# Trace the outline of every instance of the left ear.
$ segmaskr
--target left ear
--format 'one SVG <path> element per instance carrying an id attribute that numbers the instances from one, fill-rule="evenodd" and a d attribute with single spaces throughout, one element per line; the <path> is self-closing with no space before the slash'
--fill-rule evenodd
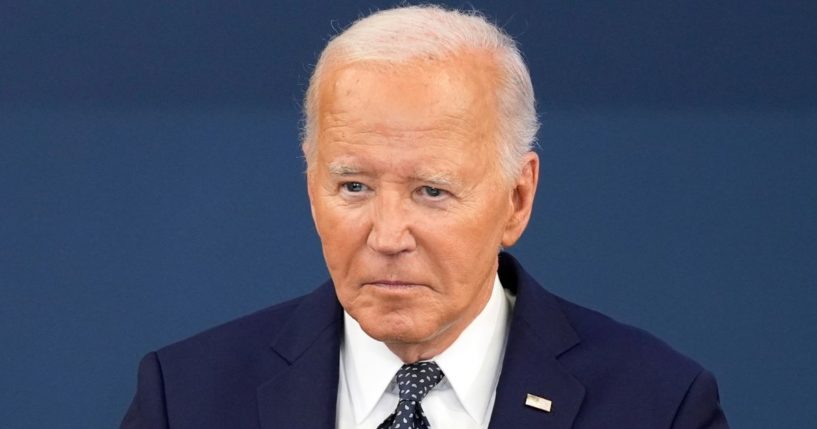
<path id="1" fill-rule="evenodd" d="M 530 218 L 531 214 L 538 181 L 539 167 L 539 160 L 538 155 L 532 151 L 525 155 L 520 176 L 515 181 L 511 196 L 512 210 L 511 214 L 505 226 L 502 237 L 501 243 L 503 247 L 509 247 L 516 243 L 524 231 Z"/>

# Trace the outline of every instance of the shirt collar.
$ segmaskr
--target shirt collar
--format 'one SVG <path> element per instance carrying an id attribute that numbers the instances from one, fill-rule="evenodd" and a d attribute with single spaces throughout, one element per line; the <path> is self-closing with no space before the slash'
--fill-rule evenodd
<path id="1" fill-rule="evenodd" d="M 483 310 L 448 348 L 433 359 L 446 375 L 444 382 L 450 385 L 466 411 L 479 424 L 483 423 L 490 402 L 498 382 L 511 310 L 509 301 L 504 292 L 498 276 L 496 275 L 491 297 Z M 341 363 L 344 368 L 350 398 L 356 422 L 360 423 L 371 413 L 386 390 L 403 362 L 381 342 L 369 337 L 349 314 L 344 311 L 344 341 L 341 350 Z"/>
<path id="2" fill-rule="evenodd" d="M 491 297 L 485 308 L 460 335 L 454 343 L 434 359 L 446 375 L 445 379 L 450 384 L 466 411 L 480 426 L 488 412 L 487 408 L 494 394 L 500 373 L 509 323 L 510 305 L 497 275 Z"/>
<path id="3" fill-rule="evenodd" d="M 344 341 L 342 345 L 340 354 L 355 420 L 358 425 L 371 413 L 403 363 L 400 359 L 387 348 L 385 344 L 370 337 L 364 332 L 357 321 L 344 311 Z"/>

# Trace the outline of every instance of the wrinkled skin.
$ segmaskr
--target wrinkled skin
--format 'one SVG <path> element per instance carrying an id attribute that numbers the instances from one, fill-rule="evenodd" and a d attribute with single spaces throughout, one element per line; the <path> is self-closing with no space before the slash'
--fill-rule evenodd
<path id="1" fill-rule="evenodd" d="M 310 160 L 307 177 L 312 212 L 325 257 L 340 303 L 369 336 L 383 342 L 405 362 L 429 359 L 446 349 L 485 306 L 491 294 L 498 263 L 498 249 L 515 244 L 528 223 L 538 176 L 538 157 L 532 152 L 525 157 L 521 175 L 511 182 L 501 173 L 497 160 L 496 129 L 495 69 L 487 55 L 464 55 L 440 61 L 420 61 L 395 67 L 366 63 L 332 67 L 325 77 L 319 94 L 318 143 L 314 159 Z"/>

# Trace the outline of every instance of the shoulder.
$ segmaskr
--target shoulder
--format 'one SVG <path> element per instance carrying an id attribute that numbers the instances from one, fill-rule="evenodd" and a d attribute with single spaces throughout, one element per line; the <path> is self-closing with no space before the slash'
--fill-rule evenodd
<path id="1" fill-rule="evenodd" d="M 259 376 L 284 364 L 285 359 L 276 352 L 274 345 L 283 339 L 314 337 L 314 332 L 338 318 L 334 311 L 338 305 L 331 284 L 327 283 L 308 294 L 280 303 L 209 329 L 185 339 L 159 349 L 156 355 L 166 377 L 175 377 L 183 380 L 194 379 L 202 374 L 214 374 L 227 372 L 233 369 L 248 376 Z"/>
<path id="2" fill-rule="evenodd" d="M 514 308 L 515 316 L 525 320 L 548 350 L 558 355 L 560 362 L 587 378 L 610 377 L 621 380 L 629 378 L 630 382 L 642 380 L 661 385 L 667 383 L 689 383 L 703 369 L 696 362 L 680 353 L 663 341 L 643 330 L 620 322 L 596 311 L 571 302 L 548 291 L 523 269 L 520 263 L 510 255 L 503 253 L 500 257 L 500 276 L 503 282 L 518 298 Z"/>
<path id="3" fill-rule="evenodd" d="M 698 363 L 676 350 L 668 344 L 647 331 L 618 321 L 598 312 L 557 297 L 557 301 L 564 314 L 580 339 L 580 343 L 563 357 L 579 362 L 584 360 L 593 361 L 594 366 L 615 368 L 617 373 L 623 376 L 638 374 L 642 377 L 652 375 L 668 378 L 692 379 L 703 369 Z"/>
<path id="4" fill-rule="evenodd" d="M 660 422 L 668 426 L 683 419 L 699 419 L 723 422 L 723 416 L 719 406 L 717 385 L 712 375 L 697 362 L 676 350 L 665 342 L 646 331 L 617 321 L 600 313 L 569 302 L 561 298 L 557 298 L 565 315 L 575 330 L 580 340 L 577 345 L 560 356 L 559 360 L 586 389 L 586 405 L 595 411 L 583 417 L 592 420 L 594 416 L 605 416 L 635 428 L 644 421 Z M 634 421 L 628 421 L 629 416 L 638 416 Z M 627 415 L 620 414 L 626 408 Z M 711 427 L 725 427 L 718 424 Z"/>
<path id="5" fill-rule="evenodd" d="M 576 381 L 583 389 L 581 411 L 577 417 L 575 427 L 617 427 L 640 428 L 668 427 L 679 428 L 726 428 L 726 422 L 719 404 L 717 384 L 711 374 L 699 364 L 648 332 L 571 302 L 549 292 L 527 273 L 513 257 L 503 253 L 500 258 L 500 278 L 517 296 L 507 352 L 515 355 L 514 362 L 522 367 L 510 369 L 518 373 L 531 374 L 543 366 L 554 372 L 565 373 L 570 377 L 561 382 L 565 387 Z"/>
<path id="6" fill-rule="evenodd" d="M 258 412 L 255 405 L 257 388 L 289 367 L 289 360 L 280 351 L 302 346 L 306 341 L 313 341 L 331 319 L 338 319 L 332 310 L 337 306 L 331 286 L 324 285 L 311 293 L 267 308 L 207 330 L 167 346 L 147 355 L 140 366 L 138 392 L 129 419 L 135 421 L 143 417 L 148 409 L 173 420 L 190 423 L 190 427 L 209 427 L 214 422 L 223 422 L 225 427 L 253 427 Z"/>

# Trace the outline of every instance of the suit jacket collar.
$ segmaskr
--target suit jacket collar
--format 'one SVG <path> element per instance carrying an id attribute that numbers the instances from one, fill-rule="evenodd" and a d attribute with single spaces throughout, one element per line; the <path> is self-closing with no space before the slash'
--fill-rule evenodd
<path id="1" fill-rule="evenodd" d="M 578 336 L 561 310 L 558 299 L 539 286 L 512 256 L 503 252 L 500 256 L 499 273 L 502 284 L 517 296 L 490 425 L 491 428 L 532 427 L 559 429 L 570 428 L 584 397 L 584 388 L 558 361 L 558 356 L 579 343 Z M 329 428 L 335 426 L 340 343 L 343 333 L 343 312 L 337 300 L 332 283 L 327 282 L 314 292 L 306 296 L 294 310 L 288 324 L 282 330 L 271 346 L 280 362 L 274 375 L 258 388 L 257 394 L 261 427 L 265 429 L 280 427 Z M 528 393 L 552 400 L 553 407 L 550 413 L 525 406 L 525 398 Z"/>
<path id="2" fill-rule="evenodd" d="M 561 309 L 558 299 L 546 291 L 523 269 L 516 259 L 503 252 L 500 256 L 499 275 L 502 283 L 516 295 L 516 301 L 491 420 L 490 428 L 531 427 L 555 429 L 571 428 L 585 395 L 584 386 L 569 373 L 558 361 L 559 356 L 577 345 L 581 341 Z M 528 393 L 553 401 L 551 413 L 524 405 Z"/>
<path id="3" fill-rule="evenodd" d="M 327 282 L 311 294 L 307 295 L 292 312 L 291 318 L 271 345 L 272 350 L 277 354 L 278 362 L 276 373 L 257 389 L 260 425 L 262 429 L 271 429 L 283 427 L 312 428 L 330 428 L 335 426 L 339 362 L 339 353 L 343 324 L 342 310 L 338 302 L 331 282 Z"/>

